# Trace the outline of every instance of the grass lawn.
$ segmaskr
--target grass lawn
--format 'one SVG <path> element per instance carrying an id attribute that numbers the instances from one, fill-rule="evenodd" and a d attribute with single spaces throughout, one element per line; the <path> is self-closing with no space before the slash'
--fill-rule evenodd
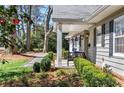
<path id="1" fill-rule="evenodd" d="M 25 64 L 27 60 L 22 59 L 24 60 L 20 59 L 22 60 L 10 60 L 9 63 L 2 64 L 0 61 L 0 81 L 5 81 L 13 79 L 24 75 L 24 74 L 32 71 L 32 68 L 25 68 L 24 69 L 23 64 Z"/>
<path id="2" fill-rule="evenodd" d="M 0 63 L 0 72 L 3 71 L 1 72 L 6 72 L 10 71 L 17 70 L 27 61 L 24 60 L 13 60 L 9 61 L 9 63 L 5 63 L 5 64 Z"/>

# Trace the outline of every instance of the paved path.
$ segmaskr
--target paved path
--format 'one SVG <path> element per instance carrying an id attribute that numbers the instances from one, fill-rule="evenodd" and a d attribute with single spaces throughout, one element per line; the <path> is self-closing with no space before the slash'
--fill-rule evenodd
<path id="1" fill-rule="evenodd" d="M 33 56 L 35 57 L 30 61 L 23 65 L 25 67 L 29 67 L 34 66 L 32 65 L 36 62 L 40 62 L 42 58 L 47 54 L 43 53 L 37 53 Z"/>

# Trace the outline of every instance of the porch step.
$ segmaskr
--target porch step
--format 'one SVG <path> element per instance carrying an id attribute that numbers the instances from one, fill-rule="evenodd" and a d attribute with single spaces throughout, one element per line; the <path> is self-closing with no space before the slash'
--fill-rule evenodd
<path id="1" fill-rule="evenodd" d="M 67 64 L 67 60 L 62 60 L 62 61 L 61 65 L 56 64 L 56 61 L 55 63 L 55 67 L 60 68 L 74 68 L 75 67 L 73 61 L 69 61 L 69 65 Z"/>

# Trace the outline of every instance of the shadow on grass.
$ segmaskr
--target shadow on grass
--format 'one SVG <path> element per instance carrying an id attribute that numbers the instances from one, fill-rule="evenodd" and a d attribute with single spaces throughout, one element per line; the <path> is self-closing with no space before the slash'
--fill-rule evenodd
<path id="1" fill-rule="evenodd" d="M 27 57 L 39 58 L 43 58 L 38 56 L 33 55 L 29 55 L 23 54 L 19 54 L 19 55 Z"/>

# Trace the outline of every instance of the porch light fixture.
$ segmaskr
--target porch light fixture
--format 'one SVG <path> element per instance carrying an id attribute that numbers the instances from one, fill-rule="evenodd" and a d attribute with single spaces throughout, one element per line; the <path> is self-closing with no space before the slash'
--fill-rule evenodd
<path id="1" fill-rule="evenodd" d="M 82 41 L 84 37 L 84 35 L 80 35 L 81 39 Z"/>
<path id="2" fill-rule="evenodd" d="M 88 38 L 89 37 L 89 33 L 86 33 L 86 37 Z"/>

